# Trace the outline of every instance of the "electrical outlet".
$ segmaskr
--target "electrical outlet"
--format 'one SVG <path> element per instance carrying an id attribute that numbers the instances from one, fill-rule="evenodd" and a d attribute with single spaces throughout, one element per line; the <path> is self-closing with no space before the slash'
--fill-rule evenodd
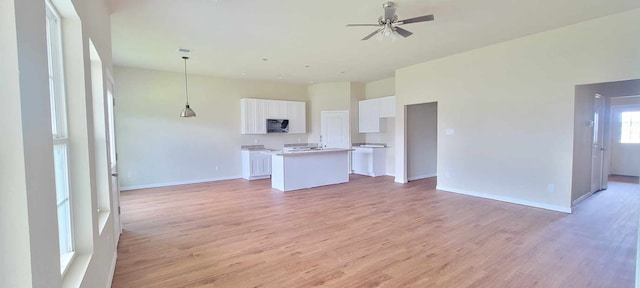
<path id="1" fill-rule="evenodd" d="M 548 184 L 547 185 L 547 192 L 550 193 L 554 193 L 555 191 L 555 184 L 550 183 Z"/>
<path id="2" fill-rule="evenodd" d="M 218 171 L 219 171 L 219 166 L 215 166 L 215 170 Z"/>

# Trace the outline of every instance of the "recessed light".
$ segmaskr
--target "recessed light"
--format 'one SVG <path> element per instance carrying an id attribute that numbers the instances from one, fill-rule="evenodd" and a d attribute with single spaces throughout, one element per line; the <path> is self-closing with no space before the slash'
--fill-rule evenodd
<path id="1" fill-rule="evenodd" d="M 264 61 L 268 61 L 268 58 L 263 58 L 260 60 Z"/>
<path id="2" fill-rule="evenodd" d="M 246 76 L 246 73 L 244 72 L 241 74 L 244 76 Z"/>
<path id="3" fill-rule="evenodd" d="M 306 68 L 309 68 L 311 66 L 309 65 L 305 65 Z"/>
<path id="4" fill-rule="evenodd" d="M 179 47 L 178 52 L 183 53 L 187 53 L 185 54 L 191 53 L 191 50 L 186 48 L 180 48 Z"/>
<path id="5" fill-rule="evenodd" d="M 345 74 L 345 72 L 343 71 L 341 71 L 340 74 Z"/>
<path id="6" fill-rule="evenodd" d="M 284 78 L 282 76 L 278 76 L 278 79 L 282 80 Z"/>

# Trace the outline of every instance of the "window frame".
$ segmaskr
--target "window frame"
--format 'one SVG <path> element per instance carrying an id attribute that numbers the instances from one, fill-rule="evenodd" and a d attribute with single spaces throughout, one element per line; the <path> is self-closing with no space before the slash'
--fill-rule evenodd
<path id="1" fill-rule="evenodd" d="M 61 270 L 61 275 L 65 274 L 75 256 L 75 245 L 73 205 L 72 193 L 70 185 L 70 159 L 69 161 L 70 142 L 68 134 L 66 98 L 66 94 L 64 82 L 64 64 L 62 42 L 62 28 L 61 22 L 62 18 L 50 0 L 45 0 L 46 8 L 46 36 L 48 63 L 48 74 L 50 92 L 52 129 L 54 160 L 54 170 L 56 174 L 56 210 L 58 221 L 58 235 Z M 67 233 L 63 236 L 61 233 L 61 215 L 60 210 L 64 204 L 67 210 L 65 222 Z M 63 163 L 57 163 L 61 159 L 56 159 L 57 154 L 56 149 L 62 147 L 64 158 Z M 63 177 L 63 183 L 59 183 L 59 177 Z M 63 250 L 63 243 L 67 243 L 67 248 Z M 67 190 L 63 192 L 59 192 L 59 188 Z M 63 193 L 62 200 L 59 195 Z"/>
<path id="2" fill-rule="evenodd" d="M 619 142 L 622 144 L 640 144 L 640 132 L 634 133 L 634 128 L 640 130 L 640 110 L 634 110 L 636 109 L 632 110 L 620 111 L 620 137 Z M 625 116 L 623 115 L 627 113 L 631 114 L 629 121 L 624 121 Z"/>

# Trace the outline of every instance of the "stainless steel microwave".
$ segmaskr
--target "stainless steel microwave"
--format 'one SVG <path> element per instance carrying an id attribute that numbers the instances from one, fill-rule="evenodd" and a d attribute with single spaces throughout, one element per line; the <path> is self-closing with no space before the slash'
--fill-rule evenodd
<path id="1" fill-rule="evenodd" d="M 287 119 L 266 119 L 266 129 L 267 133 L 288 133 L 289 129 L 289 120 Z"/>

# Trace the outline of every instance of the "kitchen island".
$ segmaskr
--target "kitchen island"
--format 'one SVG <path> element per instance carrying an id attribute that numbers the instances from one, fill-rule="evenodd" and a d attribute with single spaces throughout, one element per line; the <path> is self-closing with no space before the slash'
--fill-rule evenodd
<path id="1" fill-rule="evenodd" d="M 345 183 L 349 181 L 349 152 L 352 149 L 315 149 L 303 151 L 287 152 L 280 151 L 262 152 L 272 156 L 271 169 L 272 174 L 271 176 L 272 188 L 284 191 L 289 191 L 308 188 L 341 183 Z"/>

